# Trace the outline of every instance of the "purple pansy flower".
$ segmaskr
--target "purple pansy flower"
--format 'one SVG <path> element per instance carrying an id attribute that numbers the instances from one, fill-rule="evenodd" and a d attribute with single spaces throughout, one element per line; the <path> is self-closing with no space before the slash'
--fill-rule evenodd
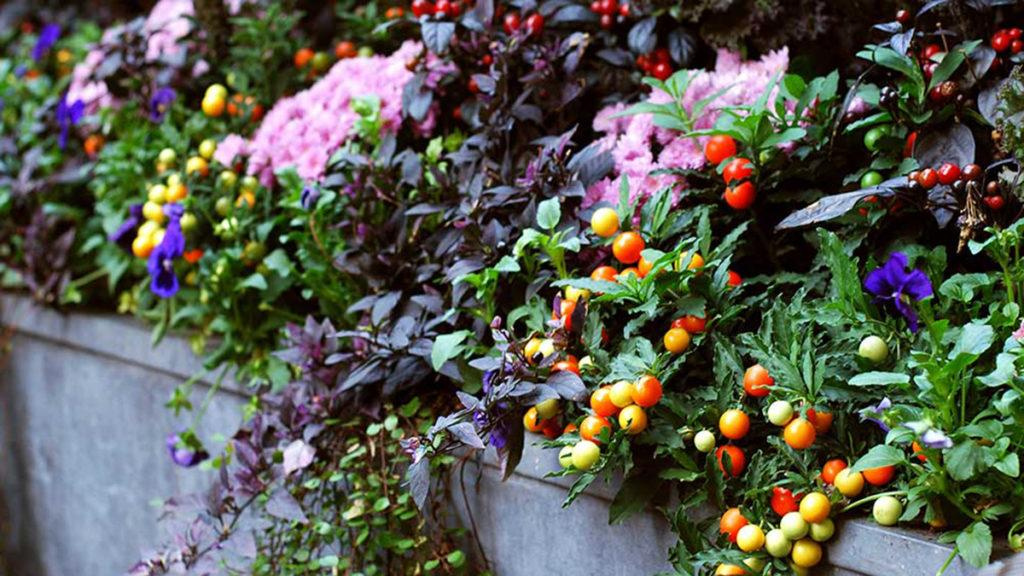
<path id="1" fill-rule="evenodd" d="M 153 94 L 150 100 L 150 119 L 154 122 L 161 122 L 171 104 L 176 97 L 176 93 L 172 88 L 166 87 L 161 87 Z"/>
<path id="2" fill-rule="evenodd" d="M 46 53 L 58 41 L 61 31 L 60 25 L 54 24 L 47 24 L 41 30 L 35 45 L 32 51 L 32 57 L 35 62 L 41 60 Z"/>
<path id="3" fill-rule="evenodd" d="M 174 261 L 184 253 L 185 240 L 181 229 L 180 220 L 184 209 L 178 204 L 169 204 L 164 207 L 164 211 L 168 218 L 168 224 L 162 241 L 150 255 L 147 266 L 151 279 L 150 289 L 156 295 L 162 298 L 169 298 L 175 295 L 180 287 L 179 282 L 174 270 Z"/>
<path id="4" fill-rule="evenodd" d="M 890 399 L 886 397 L 881 400 L 877 406 L 866 408 L 860 411 L 860 415 L 863 421 L 872 422 L 879 426 L 884 432 L 889 433 L 890 427 L 882 420 L 885 411 L 892 407 L 892 403 Z"/>
<path id="5" fill-rule="evenodd" d="M 948 449 L 953 447 L 953 441 L 941 430 L 934 428 L 929 428 L 920 437 L 921 443 L 924 447 L 932 449 Z"/>
<path id="6" fill-rule="evenodd" d="M 166 440 L 166 445 L 170 456 L 173 462 L 179 466 L 184 467 L 193 467 L 205 460 L 209 458 L 209 454 L 202 448 L 194 434 L 188 431 L 185 431 L 181 433 L 169 435 Z"/>
<path id="7" fill-rule="evenodd" d="M 320 197 L 320 192 L 315 186 L 309 185 L 305 185 L 301 193 L 300 203 L 304 209 L 309 210 L 315 206 Z"/>
<path id="8" fill-rule="evenodd" d="M 132 204 L 129 208 L 129 216 L 120 226 L 115 232 L 109 235 L 108 239 L 130 254 L 133 240 L 137 232 L 142 220 L 142 204 Z"/>
<path id="9" fill-rule="evenodd" d="M 58 139 L 58 143 L 61 150 L 65 149 L 67 142 L 68 132 L 71 126 L 76 124 L 83 118 L 85 105 L 81 100 L 77 100 L 69 104 L 67 100 L 67 93 L 65 93 L 58 103 L 56 110 L 56 118 L 61 131 Z"/>
<path id="10" fill-rule="evenodd" d="M 911 332 L 916 332 L 918 328 L 918 316 L 911 305 L 911 301 L 919 301 L 933 294 L 933 290 L 930 280 L 924 272 L 918 269 L 908 270 L 908 259 L 906 255 L 900 252 L 894 252 L 883 266 L 869 273 L 864 283 L 868 291 L 875 295 L 875 301 L 880 303 L 887 302 L 893 304 L 896 308 L 906 319 Z"/>

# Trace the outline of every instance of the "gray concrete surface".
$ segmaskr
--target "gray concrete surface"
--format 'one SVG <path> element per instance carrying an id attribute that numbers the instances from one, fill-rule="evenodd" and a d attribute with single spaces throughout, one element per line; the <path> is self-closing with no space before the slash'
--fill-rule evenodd
<path id="1" fill-rule="evenodd" d="M 169 338 L 152 350 L 148 329 L 128 319 L 80 314 L 64 315 L 34 307 L 21 297 L 0 296 L 0 320 L 12 331 L 3 339 L 9 349 L 0 356 L 0 503 L 7 525 L 0 527 L 0 542 L 5 546 L 11 576 L 104 576 L 122 574 L 142 553 L 166 539 L 157 523 L 159 500 L 178 494 L 197 492 L 208 486 L 212 472 L 179 469 L 170 460 L 165 447 L 166 435 L 188 425 L 190 416 L 175 417 L 163 406 L 174 387 L 200 370 L 200 365 L 183 339 Z M 240 422 L 243 396 L 230 391 L 216 396 L 200 426 L 199 435 L 216 450 L 223 444 L 215 436 L 230 437 Z M 201 383 L 193 390 L 193 403 L 198 406 L 209 388 Z"/>

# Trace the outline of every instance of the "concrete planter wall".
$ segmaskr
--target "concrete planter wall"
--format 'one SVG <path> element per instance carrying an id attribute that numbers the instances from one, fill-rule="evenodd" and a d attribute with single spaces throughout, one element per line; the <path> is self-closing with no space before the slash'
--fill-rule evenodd
<path id="1" fill-rule="evenodd" d="M 0 517 L 0 538 L 11 576 L 111 576 L 124 573 L 146 551 L 167 539 L 157 525 L 159 499 L 205 490 L 213 476 L 197 469 L 184 470 L 172 464 L 165 447 L 165 436 L 189 424 L 190 414 L 177 419 L 163 406 L 175 386 L 200 371 L 201 365 L 183 339 L 167 338 L 157 349 L 151 349 L 148 329 L 126 318 L 82 314 L 63 315 L 36 307 L 21 297 L 0 296 L 0 320 L 12 333 L 9 350 L 0 354 Z M 229 384 L 212 402 L 198 432 L 205 441 L 232 434 L 239 425 L 244 397 Z M 209 388 L 203 382 L 195 387 L 193 402 L 198 407 Z"/>
<path id="2" fill-rule="evenodd" d="M 0 322 L 13 331 L 8 352 L 0 361 L 0 519 L 0 544 L 4 547 L 8 574 L 42 576 L 103 576 L 121 574 L 145 551 L 165 540 L 157 525 L 159 499 L 203 490 L 212 479 L 209 473 L 175 467 L 163 447 L 166 435 L 186 425 L 163 407 L 173 387 L 200 371 L 201 366 L 183 339 L 169 337 L 156 349 L 151 349 L 148 329 L 130 320 L 106 315 L 62 314 L 34 307 L 24 298 L 0 295 Z M 615 488 L 597 483 L 568 509 L 560 508 L 571 479 L 543 477 L 558 466 L 555 452 L 528 445 L 518 471 L 504 484 L 491 457 L 469 462 L 461 479 L 453 476 L 453 508 L 466 527 L 470 527 L 467 503 L 492 571 L 499 576 L 602 574 L 642 575 L 670 569 L 664 559 L 675 540 L 660 515 L 653 511 L 635 516 L 620 526 L 607 525 L 608 509 Z M 827 550 L 830 566 L 814 573 L 826 576 L 934 576 L 950 551 L 927 534 L 880 528 L 867 521 L 847 521 Z M 238 426 L 245 393 L 229 382 L 211 404 L 198 431 L 205 441 L 231 434 Z M 957 559 L 945 574 L 949 576 L 1024 576 L 1024 567 L 997 564 L 978 574 Z M 201 382 L 193 392 L 198 405 L 209 387 Z"/>

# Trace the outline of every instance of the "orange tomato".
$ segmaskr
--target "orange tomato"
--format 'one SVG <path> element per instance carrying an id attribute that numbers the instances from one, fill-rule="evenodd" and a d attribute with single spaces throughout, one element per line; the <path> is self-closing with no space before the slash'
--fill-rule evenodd
<path id="1" fill-rule="evenodd" d="M 586 416 L 580 426 L 580 432 L 581 438 L 600 444 L 601 442 L 599 436 L 602 430 L 607 429 L 611 432 L 611 426 L 606 418 L 597 416 Z"/>
<path id="2" fill-rule="evenodd" d="M 617 270 L 610 266 L 600 266 L 593 271 L 590 276 L 591 279 L 597 281 L 604 281 L 615 282 L 618 274 Z"/>
<path id="3" fill-rule="evenodd" d="M 524 428 L 531 432 L 541 432 L 544 426 L 544 422 L 540 419 L 535 407 L 530 407 L 524 415 L 523 420 Z"/>
<path id="4" fill-rule="evenodd" d="M 355 57 L 357 54 L 357 49 L 354 43 L 350 41 L 340 41 L 335 48 L 335 56 L 339 59 L 345 59 Z M 388 9 L 386 16 L 390 19 L 394 19 L 391 14 L 392 14 L 397 10 L 400 18 L 402 8 L 393 7 Z"/>
<path id="5" fill-rule="evenodd" d="M 716 569 L 714 576 L 745 576 L 749 573 L 744 567 L 733 564 L 720 564 Z"/>
<path id="6" fill-rule="evenodd" d="M 750 428 L 750 419 L 742 410 L 736 409 L 731 409 L 724 412 L 721 416 L 719 422 L 719 429 L 724 437 L 734 440 L 739 440 L 746 436 Z"/>
<path id="7" fill-rule="evenodd" d="M 632 264 L 640 261 L 641 253 L 645 247 L 644 241 L 640 235 L 635 232 L 623 232 L 617 236 L 613 242 L 612 248 L 613 254 L 617 260 L 624 264 Z"/>
<path id="8" fill-rule="evenodd" d="M 786 443 L 794 449 L 799 450 L 805 449 L 813 445 L 816 438 L 816 432 L 813 425 L 807 420 L 803 418 L 795 418 L 785 427 L 783 435 Z"/>
<path id="9" fill-rule="evenodd" d="M 672 328 L 665 333 L 663 338 L 663 342 L 666 349 L 673 354 L 677 354 L 683 352 L 688 348 L 691 341 L 690 335 L 685 329 L 679 328 Z"/>
<path id="10" fill-rule="evenodd" d="M 691 315 L 687 315 L 673 320 L 671 327 L 674 328 L 681 328 L 692 334 L 702 333 L 705 331 L 707 322 L 706 318 Z"/>
<path id="11" fill-rule="evenodd" d="M 84 142 L 83 147 L 86 154 L 91 158 L 95 158 L 103 147 L 105 142 L 103 136 L 98 134 L 89 135 Z"/>
<path id="12" fill-rule="evenodd" d="M 809 409 L 807 413 L 807 418 L 813 425 L 817 434 L 821 435 L 825 434 L 830 430 L 834 417 L 832 413 L 824 410 L 816 412 L 814 409 Z"/>
<path id="13" fill-rule="evenodd" d="M 620 277 L 625 277 L 631 275 L 638 278 L 642 278 L 639 271 L 636 267 L 627 267 L 617 274 Z"/>
<path id="14" fill-rule="evenodd" d="M 746 461 L 744 452 L 739 447 L 732 445 L 720 446 L 716 451 L 716 456 L 719 468 L 725 477 L 737 477 L 745 470 Z M 723 455 L 728 454 L 730 466 L 728 472 L 724 466 Z"/>
<path id="15" fill-rule="evenodd" d="M 312 49 L 307 47 L 308 48 L 302 48 L 297 51 L 294 56 L 294 64 L 296 68 L 301 69 L 306 67 L 311 61 L 315 54 Z"/>
<path id="16" fill-rule="evenodd" d="M 184 252 L 183 257 L 185 261 L 191 264 L 194 264 L 199 261 L 202 257 L 204 253 L 202 249 L 196 249 Z"/>
<path id="17" fill-rule="evenodd" d="M 862 472 L 864 479 L 870 484 L 876 486 L 882 486 L 891 482 L 896 472 L 895 467 L 890 465 L 866 470 Z"/>
<path id="18" fill-rule="evenodd" d="M 834 459 L 827 462 L 823 467 L 821 477 L 824 482 L 829 485 L 833 484 L 836 477 L 839 472 L 847 467 L 847 463 L 842 459 Z"/>
<path id="19" fill-rule="evenodd" d="M 705 145 L 704 151 L 707 161 L 712 165 L 716 166 L 725 160 L 735 155 L 737 151 L 736 141 L 731 137 L 726 135 L 714 135 L 709 138 Z"/>
<path id="20" fill-rule="evenodd" d="M 769 395 L 770 387 L 774 385 L 774 380 L 765 368 L 761 364 L 756 364 L 746 369 L 743 379 L 743 386 L 746 393 L 753 397 L 763 397 Z"/>
<path id="21" fill-rule="evenodd" d="M 653 376 L 649 375 L 644 375 L 633 386 L 631 394 L 633 402 L 639 406 L 646 408 L 656 405 L 663 396 L 663 388 L 661 382 Z"/>
<path id="22" fill-rule="evenodd" d="M 721 516 L 719 528 L 721 534 L 725 534 L 730 542 L 735 542 L 739 531 L 743 527 L 750 523 L 742 514 L 739 508 L 734 507 L 729 509 Z"/>
<path id="23" fill-rule="evenodd" d="M 578 375 L 580 374 L 578 362 L 574 360 L 567 359 L 555 363 L 551 368 L 551 372 L 568 371 Z"/>
<path id="24" fill-rule="evenodd" d="M 653 268 L 653 263 L 648 261 L 641 256 L 637 266 L 638 271 L 641 278 L 646 277 L 650 273 Z"/>
<path id="25" fill-rule="evenodd" d="M 614 415 L 620 409 L 611 401 L 610 386 L 603 386 L 593 392 L 590 399 L 590 405 L 595 414 L 600 417 L 604 417 Z"/>
<path id="26" fill-rule="evenodd" d="M 563 430 L 563 434 L 570 434 L 578 431 L 578 426 L 574 423 L 568 423 Z"/>
<path id="27" fill-rule="evenodd" d="M 923 447 L 916 441 L 912 441 L 912 449 L 915 456 L 922 462 L 927 462 L 928 458 L 923 452 Z"/>
<path id="28" fill-rule="evenodd" d="M 249 191 L 243 191 L 237 198 L 235 203 L 236 207 L 241 207 L 243 204 L 250 208 L 252 208 L 255 204 L 255 196 L 253 192 Z"/>
<path id="29" fill-rule="evenodd" d="M 571 331 L 572 327 L 572 316 L 576 306 L 576 301 L 575 301 L 565 299 L 560 302 L 560 309 L 557 313 L 553 309 L 552 314 L 552 320 L 563 320 L 563 326 L 566 331 Z"/>

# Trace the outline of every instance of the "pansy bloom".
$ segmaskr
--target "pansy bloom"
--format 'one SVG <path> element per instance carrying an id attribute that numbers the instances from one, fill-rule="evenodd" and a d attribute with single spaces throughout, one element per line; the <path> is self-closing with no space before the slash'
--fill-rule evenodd
<path id="1" fill-rule="evenodd" d="M 908 270 L 908 257 L 900 252 L 894 252 L 883 266 L 869 273 L 864 282 L 865 286 L 875 297 L 875 302 L 892 304 L 906 319 L 911 332 L 918 332 L 918 317 L 910 302 L 923 300 L 933 294 L 932 285 L 927 275 L 920 269 Z"/>
<path id="2" fill-rule="evenodd" d="M 84 104 L 81 100 L 77 100 L 72 103 L 68 102 L 67 94 L 65 93 L 61 98 L 57 105 L 56 112 L 56 119 L 60 129 L 58 143 L 61 150 L 66 148 L 68 133 L 71 126 L 77 124 L 82 118 L 84 114 Z"/>
<path id="3" fill-rule="evenodd" d="M 150 100 L 150 112 L 149 117 L 154 122 L 161 122 L 170 106 L 176 97 L 176 92 L 172 89 L 168 87 L 160 87 L 153 95 Z"/>
<path id="4" fill-rule="evenodd" d="M 131 253 L 131 246 L 142 220 L 142 204 L 132 204 L 129 208 L 129 216 L 119 227 L 115 232 L 109 235 L 108 239 L 112 242 L 116 244 L 126 252 Z"/>
<path id="5" fill-rule="evenodd" d="M 180 289 L 179 281 L 174 270 L 174 261 L 184 254 L 185 240 L 181 229 L 180 220 L 184 210 L 179 204 L 167 204 L 164 209 L 165 213 L 168 217 L 168 224 L 162 241 L 152 252 L 147 263 L 147 268 L 151 278 L 150 290 L 156 295 L 162 298 L 169 298 L 174 296 Z"/>
<path id="6" fill-rule="evenodd" d="M 184 467 L 193 467 L 205 460 L 209 458 L 209 454 L 202 448 L 194 434 L 189 431 L 186 431 L 179 434 L 172 434 L 167 437 L 166 444 L 169 454 L 173 462 L 179 466 Z"/>
<path id="7" fill-rule="evenodd" d="M 61 31 L 60 26 L 55 24 L 48 24 L 43 27 L 33 48 L 32 53 L 33 60 L 39 62 L 45 55 L 55 44 L 59 38 Z"/>

